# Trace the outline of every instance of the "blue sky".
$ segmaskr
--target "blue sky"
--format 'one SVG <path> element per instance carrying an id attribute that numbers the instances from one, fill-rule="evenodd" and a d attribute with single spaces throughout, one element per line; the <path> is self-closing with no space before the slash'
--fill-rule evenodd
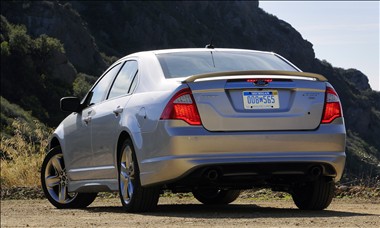
<path id="1" fill-rule="evenodd" d="M 274 15 L 290 24 L 307 40 L 312 43 L 317 58 L 326 60 L 336 67 L 349 68 L 355 68 L 363 72 L 368 77 L 372 89 L 380 91 L 380 76 L 379 72 L 380 68 L 379 57 L 380 50 L 379 43 L 379 24 L 380 18 L 379 14 L 380 6 L 379 1 L 260 1 L 259 6 L 267 12 Z"/>

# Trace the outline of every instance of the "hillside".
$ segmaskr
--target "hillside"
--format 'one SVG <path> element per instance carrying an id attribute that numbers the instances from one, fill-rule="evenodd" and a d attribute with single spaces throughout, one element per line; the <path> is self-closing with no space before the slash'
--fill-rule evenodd
<path id="1" fill-rule="evenodd" d="M 315 56 L 312 44 L 306 40 L 289 24 L 263 11 L 257 1 L 237 2 L 140 2 L 118 1 L 114 2 L 70 1 L 28 1 L 6 2 L 1 1 L 1 95 L 11 103 L 16 104 L 50 126 L 56 126 L 65 115 L 58 110 L 59 97 L 72 94 L 81 95 L 106 68 L 115 59 L 137 51 L 168 48 L 195 47 L 203 47 L 212 40 L 216 47 L 239 48 L 273 51 L 280 54 L 294 63 L 304 71 L 324 74 L 338 91 L 342 101 L 348 135 L 346 177 L 352 180 L 356 178 L 377 178 L 380 174 L 380 103 L 380 93 L 371 90 L 366 75 L 355 69 L 343 69 L 334 67 L 326 61 L 319 60 Z M 9 128 L 2 118 L 2 128 Z M 2 104 L 1 116 L 5 115 Z M 18 42 L 22 38 L 25 42 Z"/>

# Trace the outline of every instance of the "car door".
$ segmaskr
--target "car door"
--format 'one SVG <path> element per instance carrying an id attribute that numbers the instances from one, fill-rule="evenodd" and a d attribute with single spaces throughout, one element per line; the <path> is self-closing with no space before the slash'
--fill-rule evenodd
<path id="1" fill-rule="evenodd" d="M 94 174 L 97 179 L 109 179 L 114 178 L 117 173 L 117 168 L 115 163 L 116 159 L 117 143 L 120 130 L 120 122 L 121 116 L 127 112 L 126 108 L 127 104 L 130 99 L 132 90 L 132 83 L 137 73 L 137 61 L 131 60 L 125 62 L 110 88 L 106 101 L 93 107 L 94 114 L 92 117 L 92 143 L 94 163 Z"/>
<path id="2" fill-rule="evenodd" d="M 69 179 L 74 181 L 79 180 L 85 177 L 85 172 L 81 172 L 92 165 L 92 160 L 90 159 L 92 156 L 91 139 L 90 128 L 87 123 L 85 119 L 87 116 L 86 110 L 85 112 L 74 113 L 69 116 L 63 123 L 64 135 L 63 148 L 65 152 L 65 159 L 66 167 Z"/>
<path id="3" fill-rule="evenodd" d="M 81 112 L 74 114 L 71 121 L 67 121 L 69 126 L 64 126 L 65 130 L 65 148 L 67 152 L 66 155 L 68 174 L 70 180 L 84 180 L 93 179 L 94 176 L 93 171 L 94 164 L 93 159 L 93 155 L 91 135 L 92 129 L 92 118 L 95 114 L 96 106 L 102 104 L 106 98 L 109 87 L 118 71 L 120 70 L 121 64 L 118 64 L 107 71 L 96 84 L 88 94 L 83 105 L 86 106 Z"/>

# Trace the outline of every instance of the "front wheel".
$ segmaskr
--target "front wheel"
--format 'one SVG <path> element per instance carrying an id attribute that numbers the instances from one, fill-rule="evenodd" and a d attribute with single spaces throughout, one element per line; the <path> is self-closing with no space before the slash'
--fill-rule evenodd
<path id="1" fill-rule="evenodd" d="M 137 161 L 135 154 L 133 145 L 130 139 L 126 139 L 121 148 L 118 159 L 118 166 L 119 174 L 118 178 L 119 186 L 119 195 L 124 209 L 128 212 L 144 212 L 153 210 L 157 205 L 159 197 L 159 188 L 152 188 L 142 187 L 140 183 L 139 173 L 139 169 Z"/>
<path id="2" fill-rule="evenodd" d="M 328 207 L 332 201 L 334 194 L 335 185 L 331 178 L 322 177 L 315 181 L 304 183 L 304 184 L 293 188 L 292 195 L 293 200 L 296 205 L 299 209 L 308 210 L 322 210 Z"/>
<path id="3" fill-rule="evenodd" d="M 193 194 L 195 198 L 199 201 L 204 204 L 228 204 L 234 201 L 238 198 L 240 194 L 240 190 L 223 190 L 217 189 L 211 188 L 213 189 L 198 189 L 193 191 Z"/>
<path id="4" fill-rule="evenodd" d="M 48 200 L 58 209 L 75 208 L 84 208 L 91 204 L 95 199 L 98 193 L 84 193 L 68 192 L 68 182 L 69 182 L 63 158 L 63 155 L 60 147 L 55 147 L 47 154 L 43 162 L 41 170 L 41 183 L 43 191 Z"/>

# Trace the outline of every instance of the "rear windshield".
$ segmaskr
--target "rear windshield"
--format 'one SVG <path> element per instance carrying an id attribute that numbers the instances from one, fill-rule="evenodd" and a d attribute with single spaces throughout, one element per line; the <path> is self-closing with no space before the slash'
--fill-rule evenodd
<path id="1" fill-rule="evenodd" d="M 184 77 L 199 74 L 218 72 L 231 71 L 262 70 L 274 70 L 293 71 L 297 71 L 296 69 L 275 55 L 267 53 L 245 52 L 236 51 L 236 52 L 227 51 L 229 52 L 217 51 L 206 51 L 202 52 L 181 52 L 175 53 L 157 54 L 157 57 L 160 63 L 166 78 L 171 78 Z"/>

